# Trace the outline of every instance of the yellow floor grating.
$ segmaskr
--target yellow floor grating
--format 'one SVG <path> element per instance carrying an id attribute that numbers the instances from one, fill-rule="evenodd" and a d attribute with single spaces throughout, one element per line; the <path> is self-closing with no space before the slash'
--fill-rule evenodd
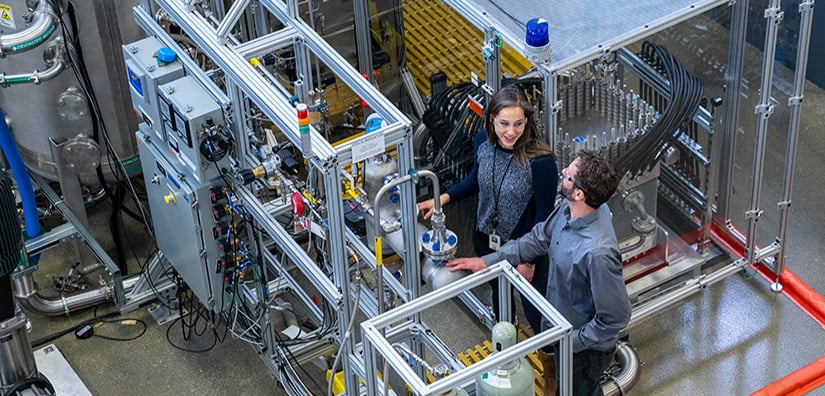
<path id="1" fill-rule="evenodd" d="M 482 345 L 476 345 L 471 349 L 467 349 L 465 353 L 458 355 L 459 360 L 467 366 L 479 362 L 492 353 L 492 343 L 486 339 Z M 533 369 L 535 382 L 535 396 L 542 396 L 544 388 L 543 369 L 536 350 L 525 356 L 525 357 Z M 519 326 L 519 340 L 531 336 Z M 427 374 L 427 379 L 430 383 L 435 379 L 428 371 Z"/>
<path id="2" fill-rule="evenodd" d="M 429 77 L 441 70 L 448 75 L 448 85 L 463 81 L 469 81 L 474 71 L 482 81 L 485 75 L 485 67 L 481 54 L 481 48 L 483 40 L 483 32 L 477 29 L 451 8 L 437 0 L 407 0 L 403 2 L 404 32 L 407 66 L 411 73 L 418 89 L 426 95 L 430 94 Z M 527 72 L 532 65 L 512 49 L 505 45 L 502 49 L 502 72 L 512 76 L 518 76 Z"/>

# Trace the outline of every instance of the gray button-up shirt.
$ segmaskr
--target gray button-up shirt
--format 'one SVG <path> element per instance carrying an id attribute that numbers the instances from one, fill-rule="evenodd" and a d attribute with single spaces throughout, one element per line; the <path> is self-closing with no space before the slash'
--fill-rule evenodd
<path id="1" fill-rule="evenodd" d="M 562 201 L 557 212 L 546 220 L 534 226 L 531 232 L 502 246 L 498 251 L 482 257 L 486 264 L 491 265 L 504 259 L 513 264 L 529 262 L 536 256 L 547 253 L 550 259 L 550 263 L 546 298 L 572 325 L 574 329 L 572 337 L 574 354 L 589 349 L 607 352 L 615 347 L 619 333 L 629 323 L 631 308 L 622 274 L 622 261 L 609 209 L 606 204 L 586 216 L 571 220 L 567 199 Z M 542 329 L 551 325 L 543 318 Z"/>

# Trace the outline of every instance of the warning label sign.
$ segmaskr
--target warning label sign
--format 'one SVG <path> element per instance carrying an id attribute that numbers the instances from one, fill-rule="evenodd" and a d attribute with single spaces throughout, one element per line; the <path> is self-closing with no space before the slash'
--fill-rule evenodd
<path id="1" fill-rule="evenodd" d="M 13 12 L 10 6 L 5 4 L 0 3 L 0 26 L 7 27 L 7 28 L 16 29 L 16 24 L 15 24 Z"/>

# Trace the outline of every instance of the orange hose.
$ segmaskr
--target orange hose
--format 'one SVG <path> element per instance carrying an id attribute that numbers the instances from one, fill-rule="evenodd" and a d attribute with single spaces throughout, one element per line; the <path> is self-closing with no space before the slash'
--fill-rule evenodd
<path id="1" fill-rule="evenodd" d="M 751 394 L 751 396 L 790 396 L 803 395 L 825 384 L 825 355 L 817 360 L 797 370 Z M 792 272 L 786 268 L 780 277 L 780 283 L 783 287 L 782 293 L 798 306 L 825 329 L 825 299 L 800 278 Z M 727 248 L 732 253 L 742 256 L 742 247 L 740 243 L 727 235 L 725 231 L 712 226 L 712 232 L 719 242 Z M 760 265 L 758 269 L 759 273 L 770 282 L 774 282 L 777 278 L 775 273 L 765 265 Z"/>
<path id="2" fill-rule="evenodd" d="M 803 395 L 824 384 L 825 384 L 825 357 L 823 357 L 778 380 L 751 394 L 751 396 L 792 396 Z"/>

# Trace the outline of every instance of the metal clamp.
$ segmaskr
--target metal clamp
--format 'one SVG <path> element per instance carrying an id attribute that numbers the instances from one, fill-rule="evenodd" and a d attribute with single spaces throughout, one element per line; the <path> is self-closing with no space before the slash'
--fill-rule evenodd
<path id="1" fill-rule="evenodd" d="M 754 210 L 749 210 L 745 212 L 745 218 L 749 219 L 754 218 L 759 218 L 763 214 L 763 210 L 757 209 L 752 209 Z"/>
<path id="2" fill-rule="evenodd" d="M 774 18 L 778 20 L 776 21 L 782 20 L 784 16 L 784 12 L 782 12 L 780 8 L 776 7 L 778 8 L 766 8 L 764 13 L 764 17 L 767 19 L 772 19 Z"/>
<path id="3" fill-rule="evenodd" d="M 766 104 L 762 104 L 755 106 L 755 111 L 756 115 L 761 113 L 765 118 L 769 117 L 773 114 L 774 110 L 774 105 Z"/>
<path id="4" fill-rule="evenodd" d="M 809 12 L 813 10 L 814 6 L 814 0 L 803 0 L 800 4 L 798 9 L 800 14 Z"/>

